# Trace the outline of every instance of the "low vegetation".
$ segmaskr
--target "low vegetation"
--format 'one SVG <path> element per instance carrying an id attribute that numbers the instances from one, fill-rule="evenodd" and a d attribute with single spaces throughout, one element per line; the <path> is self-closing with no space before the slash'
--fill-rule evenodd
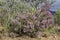
<path id="1" fill-rule="evenodd" d="M 39 0 L 38 1 L 36 0 L 35 2 L 33 1 L 32 4 L 29 1 L 22 1 L 22 0 L 19 0 L 17 1 L 17 0 L 13 1 L 13 0 L 5 0 L 5 1 L 3 0 L 0 1 L 0 34 L 1 34 L 0 36 L 3 35 L 3 36 L 8 36 L 14 38 L 14 37 L 20 37 L 21 36 L 22 37 L 22 36 L 37 37 L 38 35 L 41 35 L 42 37 L 46 37 L 49 36 L 51 34 L 52 35 L 52 34 L 59 34 L 60 32 L 59 26 L 57 27 L 55 24 L 58 24 L 59 25 L 60 24 L 60 12 L 58 10 L 57 13 L 55 15 L 52 15 L 49 11 L 45 11 L 45 10 L 43 10 L 41 11 L 42 8 L 41 8 L 39 10 L 37 8 L 39 8 L 39 7 L 35 7 L 35 4 L 40 3 L 41 4 L 41 2 L 39 2 Z M 54 23 L 54 20 L 55 20 L 55 23 Z M 41 5 L 39 5 L 41 7 Z M 36 2 L 38 2 L 36 3 Z M 30 3 L 30 4 L 29 3 Z M 54 19 L 55 18 L 55 19 Z"/>

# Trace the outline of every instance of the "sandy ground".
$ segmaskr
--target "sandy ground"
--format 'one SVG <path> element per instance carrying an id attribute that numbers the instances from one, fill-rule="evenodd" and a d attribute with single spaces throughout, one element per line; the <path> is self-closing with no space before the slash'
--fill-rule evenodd
<path id="1" fill-rule="evenodd" d="M 58 35 L 50 35 L 52 36 L 45 37 L 35 38 L 31 38 L 27 36 L 19 37 L 14 38 L 2 36 L 1 38 L 0 36 L 0 40 L 60 40 L 60 36 Z"/>

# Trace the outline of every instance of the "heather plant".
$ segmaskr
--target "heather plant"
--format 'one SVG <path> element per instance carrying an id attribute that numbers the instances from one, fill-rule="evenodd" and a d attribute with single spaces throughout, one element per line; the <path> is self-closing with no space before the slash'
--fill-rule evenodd
<path id="1" fill-rule="evenodd" d="M 45 10 L 41 12 L 38 12 L 37 8 L 35 6 L 36 3 L 34 2 L 30 3 L 29 1 L 25 2 L 22 0 L 2 0 L 2 2 L 0 2 L 0 23 L 1 25 L 6 27 L 7 28 L 7 32 L 11 35 L 14 35 L 14 33 L 19 35 L 23 35 L 21 34 L 26 35 L 33 37 L 37 36 L 39 32 L 41 32 L 42 30 L 49 29 L 47 28 L 54 26 L 50 24 L 54 24 L 54 20 L 53 15 L 50 15 L 52 14 L 48 12 L 50 11 L 45 11 Z M 41 3 L 39 2 L 38 2 L 39 0 L 38 1 L 36 0 L 36 2 Z"/>
<path id="2" fill-rule="evenodd" d="M 9 32 L 14 32 L 14 33 L 18 33 L 20 36 L 21 34 L 25 34 L 25 35 L 33 36 L 36 35 L 36 34 L 38 31 L 44 30 L 50 27 L 49 26 L 52 27 L 52 25 L 51 24 L 54 24 L 52 23 L 52 20 L 49 19 L 52 19 L 53 16 L 51 17 L 51 16 L 47 15 L 47 13 L 45 14 L 45 12 L 44 13 L 39 13 L 39 14 L 38 13 L 33 14 L 31 13 L 29 14 L 29 13 L 26 13 L 26 14 L 23 13 L 23 14 L 17 14 L 17 15 L 15 15 L 15 17 L 12 20 L 10 20 L 11 23 L 9 25 L 8 29 L 9 29 Z M 38 15 L 37 17 L 36 15 Z M 48 17 L 46 18 L 46 16 Z M 50 21 L 49 21 L 50 20 Z M 51 22 L 51 23 L 50 22 Z M 12 29 L 12 30 L 11 30 Z"/>

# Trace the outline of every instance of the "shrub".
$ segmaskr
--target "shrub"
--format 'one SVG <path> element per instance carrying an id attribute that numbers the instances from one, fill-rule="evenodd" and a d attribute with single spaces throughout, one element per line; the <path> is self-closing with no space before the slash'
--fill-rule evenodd
<path id="1" fill-rule="evenodd" d="M 2 5 L 0 6 L 0 23 L 1 25 L 6 26 L 7 29 L 8 30 L 8 33 L 11 33 L 14 34 L 15 33 L 21 35 L 24 34 L 24 35 L 28 35 L 28 36 L 34 37 L 37 36 L 38 33 L 39 33 L 39 31 L 41 31 L 46 29 L 50 27 L 53 26 L 54 23 L 54 18 L 53 18 L 53 15 L 51 15 L 51 13 L 49 11 L 44 11 L 40 13 L 37 12 L 37 10 L 33 4 L 34 3 L 30 4 L 30 6 L 28 7 L 29 4 L 28 4 L 28 2 L 26 3 L 22 1 L 21 0 L 17 1 L 15 0 L 15 1 L 14 0 L 5 0 L 5 1 L 2 1 L 2 3 L 0 3 Z M 4 3 L 2 4 L 2 3 Z M 51 25 L 52 24 L 52 25 Z"/>
<path id="2" fill-rule="evenodd" d="M 51 27 L 52 26 L 51 23 L 52 25 L 54 20 L 49 20 L 54 18 L 51 18 L 54 16 L 50 15 L 50 17 L 47 13 L 43 12 L 40 13 L 28 13 L 24 14 L 26 13 L 21 13 L 17 14 L 12 18 L 14 19 L 11 19 L 9 23 L 10 23 L 8 27 L 9 31 L 9 32 L 13 32 L 18 34 L 21 35 L 23 34 L 31 36 L 35 36 L 39 30 L 40 31 L 41 31 L 46 29 L 50 27 L 49 26 Z M 38 16 L 37 17 L 37 15 L 38 15 Z"/>

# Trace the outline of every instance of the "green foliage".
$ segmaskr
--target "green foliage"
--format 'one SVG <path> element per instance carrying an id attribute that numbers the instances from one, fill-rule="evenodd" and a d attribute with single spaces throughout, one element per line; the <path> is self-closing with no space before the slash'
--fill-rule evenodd
<path id="1" fill-rule="evenodd" d="M 55 15 L 55 24 L 56 22 L 59 26 L 60 24 L 60 11 L 59 9 Z"/>

